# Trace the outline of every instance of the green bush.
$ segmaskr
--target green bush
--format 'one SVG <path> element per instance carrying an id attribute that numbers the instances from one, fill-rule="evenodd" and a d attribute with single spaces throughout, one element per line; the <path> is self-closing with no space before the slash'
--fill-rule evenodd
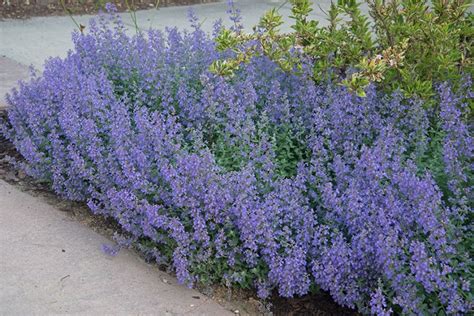
<path id="1" fill-rule="evenodd" d="M 365 0 L 368 5 L 371 19 L 360 11 L 360 3 L 356 0 L 339 0 L 331 5 L 328 15 L 329 24 L 323 27 L 319 26 L 317 21 L 309 19 L 309 15 L 312 10 L 310 0 L 291 0 L 292 6 L 293 31 L 287 34 L 280 32 L 279 27 L 283 24 L 282 17 L 275 8 L 265 14 L 253 34 L 246 34 L 234 29 L 224 29 L 217 39 L 219 50 L 230 49 L 236 53 L 233 58 L 215 61 L 211 68 L 216 74 L 231 75 L 244 62 L 248 62 L 251 56 L 263 54 L 276 61 L 284 71 L 303 71 L 302 60 L 309 57 L 312 65 L 312 77 L 318 82 L 330 78 L 339 82 L 361 96 L 365 95 L 365 88 L 372 82 L 381 82 L 384 88 L 391 90 L 399 89 L 409 96 L 417 95 L 426 99 L 434 94 L 433 82 L 451 81 L 455 86 L 463 75 L 473 73 L 472 62 L 473 14 L 467 11 L 471 0 L 435 0 L 430 3 L 424 0 Z"/>

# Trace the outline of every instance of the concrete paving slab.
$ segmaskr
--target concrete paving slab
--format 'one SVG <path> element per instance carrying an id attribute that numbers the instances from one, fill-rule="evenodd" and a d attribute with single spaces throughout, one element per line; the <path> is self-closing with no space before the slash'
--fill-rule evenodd
<path id="1" fill-rule="evenodd" d="M 0 109 L 6 107 L 6 103 L 5 96 L 12 88 L 17 86 L 19 80 L 24 80 L 28 79 L 29 75 L 29 71 L 27 67 L 11 59 L 4 56 L 0 56 Z"/>
<path id="2" fill-rule="evenodd" d="M 233 314 L 198 292 L 177 284 L 175 278 L 146 263 L 131 251 L 121 250 L 117 256 L 113 257 L 102 252 L 101 245 L 110 241 L 69 217 L 65 213 L 1 180 L 0 181 L 0 315 L 39 315 L 62 314 L 103 315 L 230 315 Z"/>

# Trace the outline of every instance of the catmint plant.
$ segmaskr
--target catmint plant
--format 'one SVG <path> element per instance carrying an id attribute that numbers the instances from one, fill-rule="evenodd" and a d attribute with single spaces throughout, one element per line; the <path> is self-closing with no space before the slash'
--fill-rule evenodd
<path id="1" fill-rule="evenodd" d="M 65 198 L 85 202 L 93 212 L 115 219 L 121 229 L 121 239 L 143 251 L 149 259 L 174 270 L 179 281 L 189 286 L 199 283 L 217 283 L 256 290 L 263 299 L 275 292 L 284 297 L 302 296 L 317 288 L 329 292 L 336 302 L 366 314 L 386 315 L 395 314 L 468 314 L 473 308 L 471 283 L 472 261 L 469 250 L 472 245 L 472 137 L 468 122 L 468 105 L 472 96 L 470 79 L 465 77 L 464 94 L 458 95 L 447 82 L 437 87 L 437 106 L 427 107 L 422 99 L 408 98 L 400 91 L 389 93 L 373 84 L 368 86 L 363 98 L 328 80 L 317 83 L 309 77 L 282 71 L 279 65 L 266 56 L 252 57 L 229 77 L 224 78 L 209 71 L 209 66 L 230 53 L 220 51 L 214 37 L 202 31 L 195 15 L 189 14 L 193 30 L 182 32 L 170 27 L 164 31 L 151 30 L 128 36 L 119 18 L 113 13 L 96 19 L 85 34 L 73 33 L 74 49 L 64 59 L 54 58 L 47 61 L 44 72 L 8 95 L 8 120 L 2 124 L 2 133 L 13 143 L 24 159 L 20 164 L 30 176 L 48 183 L 55 192 Z M 233 13 L 234 31 L 239 32 L 239 17 Z M 305 61 L 300 70 L 311 72 L 311 61 Z M 220 34 L 221 25 L 216 23 L 214 34 Z"/>

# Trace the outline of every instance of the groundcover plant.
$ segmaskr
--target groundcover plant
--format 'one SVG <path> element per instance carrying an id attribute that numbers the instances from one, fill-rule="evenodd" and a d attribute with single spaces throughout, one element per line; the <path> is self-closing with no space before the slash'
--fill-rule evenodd
<path id="1" fill-rule="evenodd" d="M 191 286 L 197 282 L 254 288 L 263 299 L 275 291 L 286 297 L 302 295 L 321 289 L 328 291 L 337 302 L 366 314 L 463 314 L 472 309 L 472 206 L 469 199 L 471 194 L 473 141 L 467 125 L 468 101 L 473 97 L 470 78 L 466 78 L 463 86 L 454 93 L 447 82 L 437 84 L 437 106 L 424 107 L 422 100 L 406 98 L 399 92 L 388 95 L 372 84 L 362 98 L 333 83 L 317 84 L 307 76 L 282 72 L 278 66 L 265 57 L 254 57 L 228 79 L 209 73 L 210 64 L 230 53 L 217 51 L 214 39 L 220 28 L 216 22 L 214 35 L 203 33 L 195 16 L 191 15 L 192 31 L 181 33 L 171 28 L 164 33 L 152 30 L 128 37 L 120 20 L 109 5 L 110 14 L 92 22 L 87 34 L 74 33 L 75 49 L 64 59 L 53 58 L 47 61 L 44 72 L 9 95 L 8 121 L 2 125 L 2 132 L 26 159 L 21 164 L 28 174 L 49 183 L 57 193 L 71 200 L 86 201 L 92 211 L 115 219 L 122 228 L 121 236 L 160 264 L 170 264 L 181 282 Z"/>

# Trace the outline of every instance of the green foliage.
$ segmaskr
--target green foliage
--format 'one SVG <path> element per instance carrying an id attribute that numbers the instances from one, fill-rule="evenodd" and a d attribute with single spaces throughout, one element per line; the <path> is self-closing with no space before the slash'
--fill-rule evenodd
<path id="1" fill-rule="evenodd" d="M 277 174 L 282 177 L 291 177 L 296 175 L 297 167 L 298 163 L 302 161 L 307 161 L 310 155 L 310 151 L 305 144 L 303 134 L 299 132 L 292 130 L 290 124 L 284 124 L 275 128 L 272 139 L 274 143 L 276 157 L 275 158 L 277 165 Z"/>
<path id="2" fill-rule="evenodd" d="M 417 156 L 417 163 L 418 167 L 422 173 L 429 169 L 444 196 L 449 197 L 451 194 L 448 188 L 448 177 L 445 171 L 445 165 L 443 161 L 443 151 L 442 153 L 444 139 L 445 135 L 441 129 L 436 129 L 432 128 L 428 134 L 430 141 L 425 152 Z"/>
<path id="3" fill-rule="evenodd" d="M 216 162 L 227 171 L 237 171 L 241 169 L 244 165 L 247 160 L 246 158 L 249 151 L 249 148 L 240 140 L 238 140 L 230 135 L 226 135 L 221 133 L 217 133 L 216 138 L 214 142 L 213 148 L 213 152 L 216 158 Z"/>
<path id="4" fill-rule="evenodd" d="M 262 17 L 258 26 L 259 31 L 252 34 L 246 34 L 225 29 L 216 40 L 219 50 L 231 50 L 236 53 L 234 58 L 216 61 L 211 67 L 211 71 L 223 75 L 231 75 L 238 69 L 240 64 L 249 60 L 252 56 L 263 54 L 275 61 L 285 71 L 302 72 L 302 56 L 311 57 L 313 68 L 312 76 L 318 83 L 328 77 L 344 85 L 361 96 L 365 95 L 364 89 L 372 82 L 381 82 L 389 91 L 399 89 L 409 96 L 416 95 L 426 99 L 433 95 L 433 83 L 450 80 L 455 86 L 463 74 L 473 74 L 472 61 L 473 13 L 466 12 L 471 0 L 437 0 L 430 2 L 423 0 L 365 0 L 369 8 L 370 22 L 360 9 L 360 3 L 356 0 L 339 0 L 331 5 L 327 13 L 329 25 L 323 27 L 319 26 L 318 21 L 309 19 L 312 8 L 312 2 L 308 0 L 291 0 L 292 7 L 293 31 L 287 34 L 279 32 L 279 27 L 283 24 L 281 15 L 273 8 Z M 258 41 L 260 49 L 255 45 L 247 45 L 250 40 Z"/>
<path id="5" fill-rule="evenodd" d="M 256 134 L 250 141 L 255 144 L 261 143 L 264 138 L 268 140 L 274 153 L 275 170 L 278 177 L 286 178 L 296 176 L 297 166 L 299 162 L 308 160 L 310 156 L 310 151 L 305 142 L 305 137 L 304 133 L 293 129 L 291 123 L 278 124 L 269 124 L 264 118 L 259 126 Z M 249 156 L 251 148 L 246 142 L 231 135 L 217 131 L 215 132 L 212 141 L 212 151 L 216 158 L 216 162 L 227 171 L 238 171 L 249 162 Z"/>
<path id="6" fill-rule="evenodd" d="M 433 94 L 433 82 L 439 82 L 449 80 L 456 82 L 461 78 L 463 72 L 472 73 L 472 58 L 473 14 L 466 11 L 471 1 L 453 0 L 432 0 L 432 7 L 428 1 L 398 0 L 393 0 L 388 3 L 381 0 L 369 0 L 370 13 L 374 21 L 374 29 L 380 48 L 394 47 L 406 39 L 408 43 L 404 51 L 404 63 L 386 72 L 386 82 L 393 89 L 399 88 L 408 95 L 416 94 L 426 98 Z"/>

